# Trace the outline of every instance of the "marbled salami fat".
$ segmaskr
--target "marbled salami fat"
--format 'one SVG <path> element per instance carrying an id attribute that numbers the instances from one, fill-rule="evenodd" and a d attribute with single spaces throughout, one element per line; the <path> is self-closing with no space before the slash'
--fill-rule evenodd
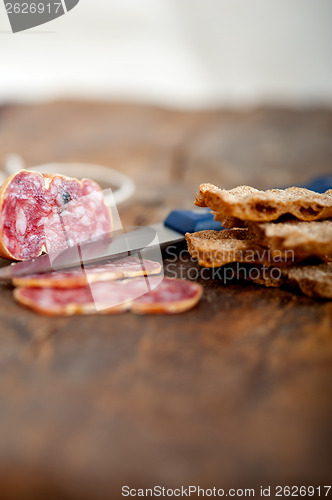
<path id="1" fill-rule="evenodd" d="M 1 187 L 0 192 L 0 255 L 11 260 L 27 260 L 38 256 L 43 252 L 49 252 L 63 249 L 67 247 L 102 235 L 111 231 L 111 221 L 109 209 L 105 203 L 100 187 L 93 181 L 86 179 L 80 181 L 57 174 L 51 175 L 22 170 L 6 180 Z"/>
<path id="2" fill-rule="evenodd" d="M 86 286 L 92 283 L 104 281 L 111 281 L 119 279 L 153 275 L 161 273 L 161 265 L 157 262 L 147 260 L 143 260 L 133 257 L 126 258 L 113 261 L 97 266 L 88 265 L 83 268 L 79 267 L 63 271 L 56 271 L 40 274 L 35 274 L 14 278 L 13 281 L 14 286 L 41 288 L 77 288 Z"/>
<path id="3" fill-rule="evenodd" d="M 67 315 L 100 313 L 109 314 L 122 312 L 126 310 L 131 310 L 135 313 L 144 314 L 181 313 L 195 306 L 198 302 L 202 293 L 201 285 L 189 281 L 167 278 L 161 280 L 158 276 L 150 278 L 140 278 L 96 283 L 86 287 L 65 289 L 47 288 L 18 288 L 14 290 L 14 297 L 18 302 L 39 313 L 49 315 Z"/>

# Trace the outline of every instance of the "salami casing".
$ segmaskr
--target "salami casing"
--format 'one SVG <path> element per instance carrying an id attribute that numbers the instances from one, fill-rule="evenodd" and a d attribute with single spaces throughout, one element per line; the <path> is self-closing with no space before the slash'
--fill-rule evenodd
<path id="1" fill-rule="evenodd" d="M 0 255 L 5 258 L 13 260 L 27 260 L 38 256 L 43 252 L 49 252 L 63 249 L 69 246 L 101 236 L 111 231 L 111 218 L 110 211 L 105 202 L 100 187 L 93 181 L 86 179 L 81 181 L 60 175 L 41 174 L 36 172 L 22 170 L 6 180 L 1 187 L 0 192 Z"/>
<path id="2" fill-rule="evenodd" d="M 127 258 L 116 260 L 97 266 L 88 265 L 83 268 L 80 267 L 63 271 L 56 271 L 40 274 L 35 274 L 14 278 L 13 281 L 14 286 L 42 288 L 77 288 L 89 285 L 89 284 L 104 281 L 111 281 L 119 279 L 153 275 L 161 273 L 161 263 L 148 260 L 143 260 L 133 257 L 127 257 Z"/>
<path id="3" fill-rule="evenodd" d="M 133 313 L 146 314 L 171 314 L 184 312 L 197 304 L 202 294 L 202 286 L 196 283 L 178 279 L 164 278 L 161 282 L 159 276 L 150 278 L 139 278 L 117 281 L 99 282 L 87 287 L 66 289 L 46 288 L 15 288 L 14 293 L 15 299 L 20 303 L 37 312 L 48 315 L 67 315 L 100 313 L 109 314 L 122 312 L 131 309 Z"/>

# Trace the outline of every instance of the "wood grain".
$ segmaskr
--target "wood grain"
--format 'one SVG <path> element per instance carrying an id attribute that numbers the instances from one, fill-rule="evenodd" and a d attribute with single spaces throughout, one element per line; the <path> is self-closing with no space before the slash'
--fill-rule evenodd
<path id="1" fill-rule="evenodd" d="M 209 272 L 202 273 L 180 246 L 175 253 L 166 252 L 164 262 L 166 275 L 199 280 L 204 286 L 204 296 L 197 308 L 180 316 L 140 317 L 132 314 L 49 319 L 35 314 L 13 303 L 11 285 L 1 285 L 0 370 L 0 498 L 21 499 L 94 499 L 121 498 L 121 486 L 144 487 L 196 484 L 202 487 L 246 488 L 272 484 L 330 484 L 332 457 L 332 302 L 318 301 L 285 290 L 267 289 L 246 283 L 224 285 Z M 138 185 L 135 197 L 120 210 L 125 224 L 144 224 L 160 220 L 173 208 L 191 207 L 198 183 L 210 181 L 228 188 L 240 183 L 264 188 L 302 182 L 331 170 L 332 111 L 314 110 L 261 109 L 249 111 L 180 112 L 139 105 L 72 102 L 59 102 L 40 105 L 8 106 L 0 110 L 0 156 L 14 152 L 22 154 L 28 165 L 56 161 L 100 162 L 132 175 Z"/>

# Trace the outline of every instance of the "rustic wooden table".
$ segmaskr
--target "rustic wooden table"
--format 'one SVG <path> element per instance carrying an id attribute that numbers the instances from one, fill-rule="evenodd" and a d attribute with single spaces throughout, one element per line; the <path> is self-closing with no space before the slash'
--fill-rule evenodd
<path id="1" fill-rule="evenodd" d="M 122 485 L 137 487 L 196 485 L 203 487 L 256 488 L 257 497 L 260 485 L 326 485 L 332 482 L 332 302 L 314 300 L 285 290 L 267 289 L 249 284 L 220 285 L 220 281 L 197 276 L 205 288 L 203 299 L 197 308 L 179 316 L 141 317 L 133 315 L 45 318 L 14 304 L 11 285 L 1 285 L 0 368 L 0 499 L 120 499 Z M 40 105 L 3 107 L 0 112 L 0 159 L 7 153 L 20 153 L 29 165 L 58 161 L 85 161 L 110 165 L 132 176 L 138 186 L 134 198 L 119 210 L 125 224 L 145 224 L 159 221 L 173 208 L 190 208 L 199 182 L 209 181 L 227 187 L 245 183 L 264 188 L 305 182 L 313 176 L 332 172 L 332 112 L 317 110 L 260 109 L 246 112 L 216 111 L 190 113 L 124 104 L 58 102 Z M 165 272 L 191 278 L 199 269 L 185 254 L 174 263 L 165 255 Z"/>

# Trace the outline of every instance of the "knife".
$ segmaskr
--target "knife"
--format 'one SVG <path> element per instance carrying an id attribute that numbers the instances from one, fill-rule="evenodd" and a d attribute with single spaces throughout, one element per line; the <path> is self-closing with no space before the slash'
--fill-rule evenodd
<path id="1" fill-rule="evenodd" d="M 30 274 L 64 270 L 72 267 L 98 263 L 120 259 L 130 255 L 134 255 L 144 251 L 145 255 L 149 249 L 156 254 L 157 250 L 184 240 L 185 232 L 194 232 L 204 229 L 221 229 L 220 223 L 216 222 L 208 209 L 198 210 L 176 210 L 171 212 L 164 223 L 158 223 L 150 226 L 126 228 L 126 232 L 118 231 L 114 234 L 110 234 L 100 239 L 79 244 L 60 251 L 50 253 L 30 260 L 12 264 L 0 269 L 0 280 L 6 280 Z"/>
<path id="2" fill-rule="evenodd" d="M 142 251 L 164 248 L 169 245 L 178 243 L 184 240 L 186 232 L 195 232 L 203 230 L 218 230 L 222 229 L 220 222 L 215 221 L 209 209 L 200 208 L 193 210 L 175 210 L 170 213 L 163 223 L 154 224 L 150 226 L 127 228 L 125 232 L 119 231 L 98 240 L 79 244 L 57 252 L 46 254 L 31 260 L 12 264 L 0 269 L 0 280 L 6 280 L 29 274 L 42 273 L 57 270 L 64 270 L 72 267 L 114 260 L 137 254 Z M 332 176 L 326 176 L 315 179 L 309 184 L 301 186 L 322 193 L 332 188 Z"/>

